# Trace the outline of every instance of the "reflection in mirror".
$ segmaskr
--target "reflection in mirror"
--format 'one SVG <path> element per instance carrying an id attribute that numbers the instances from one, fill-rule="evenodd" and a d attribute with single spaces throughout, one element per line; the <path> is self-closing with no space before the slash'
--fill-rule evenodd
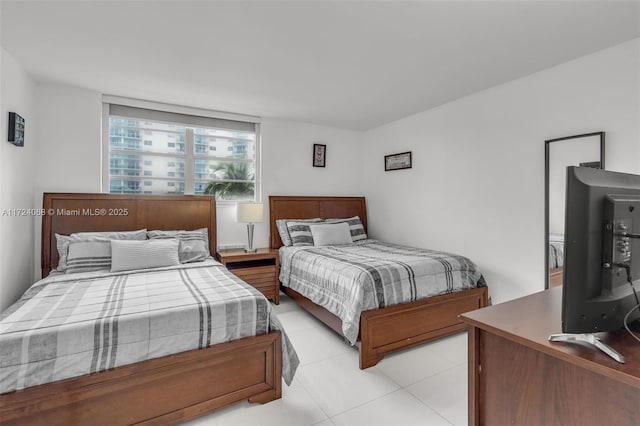
<path id="1" fill-rule="evenodd" d="M 604 169 L 604 151 L 605 141 L 604 132 L 597 132 L 584 134 L 553 139 L 545 141 L 545 248 L 546 252 L 545 261 L 546 280 L 545 288 L 561 285 L 563 281 L 565 209 L 566 177 L 566 170 L 568 166 L 594 167 Z"/>

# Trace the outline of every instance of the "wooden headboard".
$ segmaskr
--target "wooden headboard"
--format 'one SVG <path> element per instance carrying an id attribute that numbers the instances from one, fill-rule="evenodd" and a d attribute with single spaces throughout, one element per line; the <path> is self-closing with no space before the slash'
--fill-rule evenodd
<path id="1" fill-rule="evenodd" d="M 366 206 L 364 197 L 343 197 L 321 196 L 269 196 L 270 228 L 270 248 L 278 248 L 282 246 L 282 242 L 276 226 L 276 220 L 281 219 L 298 219 L 321 218 L 325 219 L 332 218 L 346 218 L 355 216 L 359 216 L 366 231 L 367 227 Z"/>
<path id="2" fill-rule="evenodd" d="M 210 253 L 214 257 L 216 253 L 216 215 L 215 198 L 211 196 L 161 196 L 77 193 L 45 193 L 43 197 L 43 208 L 45 212 L 42 223 L 42 237 L 41 258 L 42 278 L 46 277 L 58 264 L 58 254 L 55 233 L 66 235 L 77 232 L 98 231 L 127 231 L 145 228 L 149 230 L 192 230 L 202 228 L 208 228 Z"/>

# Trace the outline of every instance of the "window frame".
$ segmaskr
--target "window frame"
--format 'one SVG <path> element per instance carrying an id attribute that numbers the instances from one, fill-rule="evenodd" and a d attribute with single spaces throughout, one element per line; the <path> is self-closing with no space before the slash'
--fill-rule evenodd
<path id="1" fill-rule="evenodd" d="M 110 105 L 113 104 L 164 112 L 223 120 L 241 121 L 253 124 L 255 129 L 255 158 L 253 162 L 254 168 L 254 195 L 253 200 L 245 200 L 256 202 L 261 201 L 261 151 L 260 118 L 229 113 L 153 102 L 119 97 L 108 95 L 103 95 L 102 106 L 102 130 L 101 189 L 103 193 L 110 193 L 110 137 L 109 133 Z M 184 195 L 193 195 L 195 191 L 196 177 L 195 162 L 199 159 L 208 159 L 211 155 L 210 150 L 199 156 L 194 150 L 194 128 L 200 127 L 205 128 L 213 128 L 209 126 L 173 122 L 185 125 L 187 134 L 184 157 L 185 162 Z M 217 205 L 235 205 L 239 200 L 217 200 Z M 163 156 L 167 155 L 174 156 L 176 154 L 168 154 L 149 152 L 147 154 Z M 140 176 L 142 184 L 144 181 L 146 176 Z M 171 180 L 176 178 L 166 178 Z"/>

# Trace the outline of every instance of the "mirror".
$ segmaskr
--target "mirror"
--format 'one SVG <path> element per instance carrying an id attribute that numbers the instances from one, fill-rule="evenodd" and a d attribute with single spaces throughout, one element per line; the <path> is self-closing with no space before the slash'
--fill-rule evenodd
<path id="1" fill-rule="evenodd" d="M 591 133 L 558 138 L 545 141 L 545 268 L 546 274 L 545 289 L 563 284 L 565 205 L 566 179 L 566 167 L 571 166 L 605 168 L 605 132 L 600 132 Z"/>

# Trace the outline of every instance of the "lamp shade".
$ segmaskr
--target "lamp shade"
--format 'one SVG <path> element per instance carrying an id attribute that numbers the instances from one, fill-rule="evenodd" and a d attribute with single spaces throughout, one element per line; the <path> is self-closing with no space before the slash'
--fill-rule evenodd
<path id="1" fill-rule="evenodd" d="M 238 203 L 237 208 L 237 222 L 255 223 L 259 223 L 263 222 L 263 203 Z"/>

